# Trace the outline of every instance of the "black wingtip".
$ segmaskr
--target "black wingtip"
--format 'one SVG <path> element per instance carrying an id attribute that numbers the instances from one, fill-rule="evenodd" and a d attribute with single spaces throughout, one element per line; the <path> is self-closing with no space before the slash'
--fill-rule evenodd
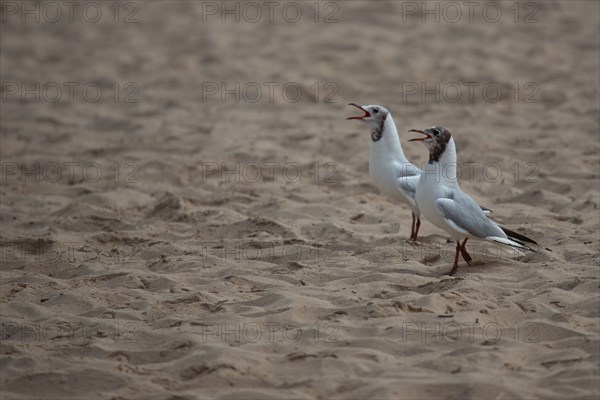
<path id="1" fill-rule="evenodd" d="M 510 230 L 504 227 L 500 226 L 500 227 L 504 232 L 510 239 L 517 239 L 517 241 L 520 241 L 533 244 L 539 247 L 538 243 L 531 239 L 527 237 L 516 232 Z"/>
<path id="2" fill-rule="evenodd" d="M 503 241 L 494 241 L 497 243 L 504 244 L 502 245 L 507 245 L 514 248 L 523 250 L 527 250 L 535 253 L 539 253 L 539 251 L 524 243 L 516 239 L 512 238 L 509 237 L 510 240 L 517 244 L 513 244 L 507 243 Z"/>

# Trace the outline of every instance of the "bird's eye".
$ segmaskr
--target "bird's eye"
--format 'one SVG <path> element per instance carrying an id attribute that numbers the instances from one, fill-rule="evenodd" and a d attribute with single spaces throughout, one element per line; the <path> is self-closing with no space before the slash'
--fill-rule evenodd
<path id="1" fill-rule="evenodd" d="M 374 109 L 373 112 L 375 114 L 377 114 L 379 111 L 379 109 Z"/>
<path id="2" fill-rule="evenodd" d="M 432 132 L 433 135 L 435 136 L 439 135 L 440 132 L 436 129 L 433 129 Z"/>

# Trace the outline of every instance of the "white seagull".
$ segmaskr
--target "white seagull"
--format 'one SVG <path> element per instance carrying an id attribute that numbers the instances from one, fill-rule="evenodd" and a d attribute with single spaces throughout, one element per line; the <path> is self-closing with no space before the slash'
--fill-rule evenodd
<path id="1" fill-rule="evenodd" d="M 408 205 L 412 212 L 412 220 L 410 240 L 417 240 L 420 223 L 420 213 L 415 198 L 416 186 L 421 173 L 420 169 L 408 161 L 403 152 L 398 133 L 393 119 L 389 111 L 384 107 L 377 105 L 360 106 L 353 103 L 349 103 L 364 112 L 364 115 L 346 118 L 350 120 L 358 120 L 366 124 L 371 133 L 371 140 L 369 166 L 369 174 L 382 194 L 403 202 Z"/>
<path id="2" fill-rule="evenodd" d="M 487 217 L 479 205 L 469 196 L 461 190 L 456 181 L 456 147 L 450 131 L 445 128 L 437 126 L 423 130 L 410 129 L 425 136 L 421 138 L 412 139 L 409 141 L 422 141 L 429 149 L 429 161 L 421 173 L 421 178 L 417 184 L 415 197 L 419 210 L 426 219 L 438 227 L 446 231 L 456 243 L 456 250 L 453 268 L 448 274 L 453 275 L 458 269 L 458 258 L 460 253 L 465 261 L 470 265 L 471 258 L 464 246 L 469 238 L 485 240 L 508 245 L 516 248 L 534 251 L 527 243 L 538 245 L 535 241 L 498 225 Z"/>
<path id="3" fill-rule="evenodd" d="M 362 122 L 370 129 L 371 137 L 369 168 L 369 173 L 372 179 L 382 194 L 407 204 L 412 212 L 412 220 L 410 240 L 416 241 L 421 223 L 420 218 L 421 214 L 415 199 L 416 187 L 422 171 L 416 166 L 409 162 L 404 154 L 398 133 L 393 119 L 390 112 L 385 107 L 377 105 L 360 106 L 354 103 L 348 104 L 358 108 L 365 114 L 346 118 L 350 120 L 358 120 Z M 491 212 L 488 208 L 481 208 L 486 213 Z M 458 185 L 456 179 L 453 184 Z"/>

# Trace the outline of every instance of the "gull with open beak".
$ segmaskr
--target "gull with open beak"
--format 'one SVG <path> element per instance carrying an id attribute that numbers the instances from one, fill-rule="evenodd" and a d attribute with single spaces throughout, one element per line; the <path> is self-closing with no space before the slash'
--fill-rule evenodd
<path id="1" fill-rule="evenodd" d="M 458 269 L 459 253 L 470 266 L 471 257 L 467 251 L 465 246 L 468 239 L 480 239 L 511 246 L 515 248 L 536 251 L 530 245 L 538 245 L 534 241 L 524 236 L 500 226 L 488 218 L 478 204 L 469 196 L 460 189 L 456 180 L 456 147 L 450 131 L 443 127 L 436 126 L 425 130 L 413 129 L 409 131 L 420 133 L 423 137 L 408 140 L 423 142 L 429 150 L 429 160 L 422 171 L 421 176 L 416 188 L 416 202 L 423 216 L 429 221 L 438 227 L 446 231 L 456 243 L 456 250 L 453 268 L 448 274 L 453 275 Z"/>
<path id="2" fill-rule="evenodd" d="M 393 118 L 389 111 L 384 107 L 377 105 L 360 106 L 351 102 L 350 104 L 362 111 L 363 115 L 346 118 L 350 120 L 359 120 L 369 128 L 371 135 L 371 140 L 369 166 L 369 174 L 382 194 L 407 204 L 412 212 L 412 220 L 410 240 L 417 240 L 420 223 L 420 212 L 415 200 L 416 185 L 420 175 L 420 169 L 408 161 L 404 154 Z"/>

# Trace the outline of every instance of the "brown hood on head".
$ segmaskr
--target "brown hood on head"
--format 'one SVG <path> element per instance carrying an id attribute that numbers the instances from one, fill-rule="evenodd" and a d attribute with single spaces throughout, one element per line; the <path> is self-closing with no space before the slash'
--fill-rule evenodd
<path id="1" fill-rule="evenodd" d="M 427 141 L 426 145 L 429 149 L 430 153 L 429 162 L 437 162 L 446 149 L 446 147 L 452 136 L 449 130 L 440 126 L 436 126 L 424 130 L 412 129 L 408 132 L 416 132 L 425 135 L 424 137 L 412 139 L 408 141 Z"/>

